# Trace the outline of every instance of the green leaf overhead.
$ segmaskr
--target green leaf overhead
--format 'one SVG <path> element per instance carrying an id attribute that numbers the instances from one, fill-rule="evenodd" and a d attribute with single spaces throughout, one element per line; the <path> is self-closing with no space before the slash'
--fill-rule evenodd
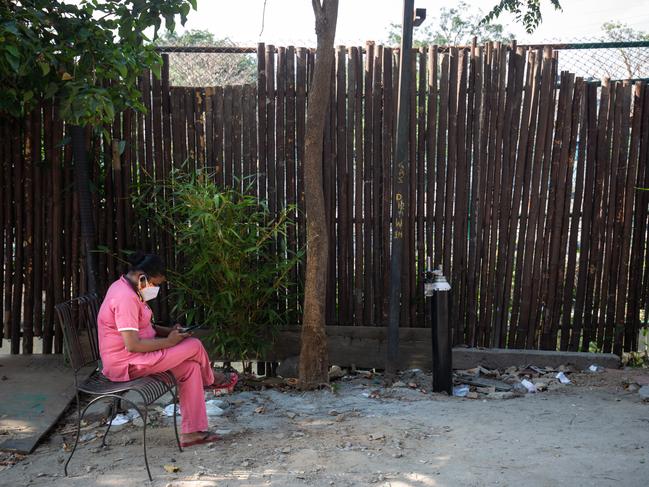
<path id="1" fill-rule="evenodd" d="M 499 0 L 492 10 L 487 15 L 483 20 L 483 23 L 489 23 L 499 17 L 502 12 L 508 12 L 514 15 L 517 22 L 522 24 L 528 33 L 532 33 L 542 21 L 541 0 Z M 559 0 L 547 0 L 550 5 L 556 10 L 562 10 Z"/>
<path id="2" fill-rule="evenodd" d="M 3 93 L 0 97 L 0 113 L 20 116 L 42 100 L 55 100 L 61 109 L 60 115 L 68 122 L 77 125 L 94 125 L 112 123 L 115 113 L 127 108 L 144 109 L 137 86 L 137 77 L 147 69 L 159 74 L 161 59 L 153 45 L 161 19 L 171 20 L 165 24 L 173 31 L 175 15 L 180 15 L 183 24 L 196 2 L 189 0 L 81 0 L 74 2 L 59 0 L 37 0 L 15 1 L 0 0 L 0 87 Z M 147 33 L 154 28 L 153 38 Z"/>

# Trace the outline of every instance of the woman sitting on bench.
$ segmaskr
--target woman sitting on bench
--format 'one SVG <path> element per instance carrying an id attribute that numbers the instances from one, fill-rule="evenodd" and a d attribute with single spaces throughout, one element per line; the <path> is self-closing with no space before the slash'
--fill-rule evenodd
<path id="1" fill-rule="evenodd" d="M 216 380 L 207 354 L 200 340 L 191 337 L 191 333 L 183 333 L 178 323 L 172 328 L 152 324 L 152 311 L 146 302 L 157 297 L 160 284 L 165 281 L 165 270 L 163 260 L 157 255 L 138 252 L 132 256 L 128 273 L 122 276 L 111 285 L 101 306 L 97 318 L 99 346 L 103 367 L 103 374 L 112 381 L 125 381 L 165 371 L 172 372 L 178 382 L 181 413 L 181 446 L 185 447 L 198 444 L 214 442 L 218 439 L 217 435 L 209 431 L 204 396 L 204 388 L 226 388 L 231 392 L 237 380 L 237 374 L 217 374 Z"/>

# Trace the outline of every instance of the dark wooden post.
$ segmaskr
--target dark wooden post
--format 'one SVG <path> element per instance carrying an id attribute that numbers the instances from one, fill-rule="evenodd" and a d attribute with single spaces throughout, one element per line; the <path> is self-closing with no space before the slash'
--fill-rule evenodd
<path id="1" fill-rule="evenodd" d="M 95 246 L 95 228 L 93 216 L 92 203 L 90 191 L 89 164 L 85 142 L 84 127 L 74 125 L 70 127 L 73 156 L 75 164 L 75 184 L 78 195 L 81 230 L 81 235 L 82 241 L 86 255 L 86 264 L 87 286 L 88 291 L 92 293 L 97 291 L 96 279 L 96 270 L 94 254 Z"/>
<path id="2" fill-rule="evenodd" d="M 390 374 L 396 373 L 399 353 L 399 319 L 401 304 L 401 280 L 403 252 L 404 224 L 407 220 L 410 188 L 409 179 L 408 139 L 409 135 L 411 74 L 412 65 L 411 60 L 412 37 L 414 18 L 414 0 L 404 0 L 401 48 L 400 52 L 398 106 L 398 115 L 396 129 L 396 146 L 393 170 L 392 211 L 391 238 L 390 284 L 389 293 L 388 334 L 386 372 Z M 422 18 L 417 20 L 418 24 L 423 20 L 424 12 L 418 9 L 417 15 L 421 14 Z"/>

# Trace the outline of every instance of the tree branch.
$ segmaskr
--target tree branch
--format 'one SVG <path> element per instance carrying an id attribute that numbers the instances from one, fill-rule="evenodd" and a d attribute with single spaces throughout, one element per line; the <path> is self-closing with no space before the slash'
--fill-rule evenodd
<path id="1" fill-rule="evenodd" d="M 259 34 L 260 37 L 263 34 L 265 22 L 265 16 L 266 12 L 267 0 L 264 0 L 263 10 L 262 17 L 262 21 L 261 30 Z"/>
<path id="2" fill-rule="evenodd" d="M 320 0 L 312 0 L 312 4 L 314 12 L 316 19 L 317 22 L 322 15 L 323 11 L 323 6 L 320 2 Z M 325 1 L 327 0 L 322 0 Z"/>

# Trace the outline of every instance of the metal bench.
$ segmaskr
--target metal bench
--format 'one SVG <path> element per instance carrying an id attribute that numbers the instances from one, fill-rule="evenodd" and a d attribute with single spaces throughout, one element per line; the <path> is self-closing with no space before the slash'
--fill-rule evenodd
<path id="1" fill-rule="evenodd" d="M 177 426 L 177 384 L 172 372 L 164 372 L 124 382 L 114 382 L 105 377 L 99 369 L 99 352 L 97 330 L 97 316 L 99 308 L 99 301 L 96 294 L 88 294 L 54 306 L 62 329 L 66 347 L 65 351 L 74 372 L 77 409 L 77 432 L 74 445 L 64 467 L 65 476 L 68 476 L 68 466 L 77 447 L 80 436 L 81 421 L 89 407 L 100 400 L 112 399 L 112 405 L 108 425 L 102 439 L 101 447 L 106 446 L 106 438 L 110 430 L 112 421 L 117 414 L 120 401 L 128 403 L 139 413 L 143 420 L 143 444 L 144 458 L 149 480 L 152 478 L 148 462 L 146 445 L 147 407 L 168 392 L 172 395 L 174 407 L 173 422 L 178 448 L 182 452 Z M 143 408 L 123 396 L 131 390 L 142 398 Z M 79 383 L 79 372 L 90 366 L 95 366 L 91 376 Z M 89 403 L 81 411 L 80 392 L 93 396 Z"/>

